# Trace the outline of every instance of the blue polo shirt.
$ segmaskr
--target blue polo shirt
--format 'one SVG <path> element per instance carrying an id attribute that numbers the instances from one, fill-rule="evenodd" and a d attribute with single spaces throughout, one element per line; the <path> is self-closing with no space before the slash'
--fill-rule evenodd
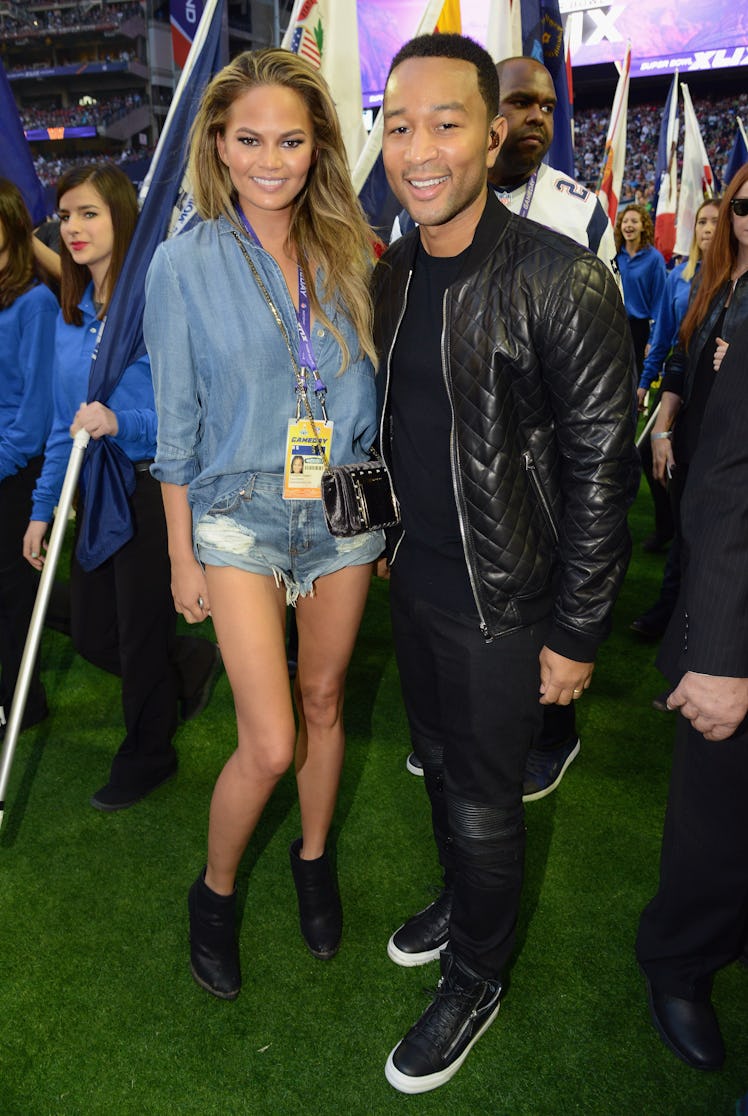
<path id="1" fill-rule="evenodd" d="M 55 324 L 59 309 L 56 299 L 47 286 L 40 284 L 27 289 L 8 308 L 0 310 L 0 481 L 15 474 L 43 450 L 52 422 L 52 375 L 54 356 Z"/>
<path id="2" fill-rule="evenodd" d="M 691 289 L 691 281 L 682 277 L 688 261 L 684 261 L 668 273 L 662 298 L 656 316 L 656 323 L 650 335 L 650 347 L 643 366 L 639 387 L 648 389 L 653 381 L 659 379 L 666 359 L 678 340 L 679 328 L 687 310 Z"/>
<path id="3" fill-rule="evenodd" d="M 651 245 L 639 250 L 632 257 L 623 247 L 617 254 L 616 258 L 622 282 L 625 309 L 629 317 L 641 319 L 656 319 L 665 285 L 667 275 L 663 255 Z"/>
<path id="4" fill-rule="evenodd" d="M 60 312 L 57 318 L 55 337 L 55 359 L 53 385 L 54 413 L 51 431 L 46 445 L 44 465 L 33 495 L 31 519 L 49 522 L 60 494 L 72 446 L 69 428 L 80 405 L 87 397 L 91 360 L 101 324 L 98 320 L 93 302 L 93 282 L 86 289 L 79 305 L 83 316 L 83 325 L 75 326 L 65 322 Z M 144 356 L 127 367 L 111 397 L 104 402 L 116 415 L 119 428 L 114 440 L 132 461 L 152 459 L 155 455 L 157 423 L 149 357 Z"/>

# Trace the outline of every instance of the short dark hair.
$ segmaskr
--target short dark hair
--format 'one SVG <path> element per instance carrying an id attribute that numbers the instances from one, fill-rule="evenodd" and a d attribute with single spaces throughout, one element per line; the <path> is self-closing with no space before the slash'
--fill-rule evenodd
<path id="1" fill-rule="evenodd" d="M 397 66 L 411 58 L 445 58 L 468 62 L 476 66 L 478 89 L 486 105 L 489 122 L 499 113 L 499 84 L 494 62 L 486 50 L 473 40 L 465 36 L 451 33 L 435 33 L 415 37 L 404 44 L 393 58 L 388 71 L 387 80 Z"/>

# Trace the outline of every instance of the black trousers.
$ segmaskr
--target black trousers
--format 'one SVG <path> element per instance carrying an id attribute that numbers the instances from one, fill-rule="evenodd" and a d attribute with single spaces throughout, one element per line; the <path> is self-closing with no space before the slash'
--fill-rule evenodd
<path id="1" fill-rule="evenodd" d="M 177 700 L 195 690 L 212 666 L 214 649 L 208 640 L 176 637 L 176 614 L 170 589 L 170 564 L 168 559 L 166 526 L 159 484 L 146 472 L 138 472 L 132 503 L 135 536 L 113 556 L 92 572 L 84 572 L 74 555 L 71 566 L 71 633 L 75 649 L 93 664 L 122 678 L 122 704 L 126 735 L 111 765 L 110 784 L 136 790 L 167 774 L 177 762 L 172 740 L 177 726 Z"/>
<path id="2" fill-rule="evenodd" d="M 650 334 L 650 320 L 647 318 L 642 319 L 628 316 L 628 320 L 632 337 L 637 372 L 637 376 L 640 377 L 643 369 L 646 347 L 648 343 Z"/>
<path id="3" fill-rule="evenodd" d="M 44 459 L 40 456 L 31 461 L 17 473 L 0 481 L 0 702 L 8 718 L 38 584 L 38 575 L 22 555 L 23 538 L 30 518 L 32 493 Z M 29 690 L 26 708 L 28 713 L 44 710 L 46 704 L 39 672 L 39 661 L 37 656 Z"/>
<path id="4" fill-rule="evenodd" d="M 446 885 L 453 890 L 450 947 L 477 973 L 492 980 L 502 975 L 513 947 L 523 877 L 525 836 L 522 789 L 527 752 L 540 734 L 543 707 L 539 703 L 539 655 L 547 625 L 528 628 L 486 644 L 475 618 L 447 612 L 417 598 L 398 582 L 396 566 L 391 575 L 391 605 L 394 643 L 413 748 L 424 766 L 425 785 L 431 804 L 434 835 Z"/>
<path id="5" fill-rule="evenodd" d="M 709 742 L 683 717 L 679 717 L 661 855 L 659 890 L 641 916 L 636 946 L 638 961 L 656 989 L 690 1000 L 703 1000 L 709 997 L 715 972 L 738 957 L 748 935 L 748 718 L 729 741 Z"/>

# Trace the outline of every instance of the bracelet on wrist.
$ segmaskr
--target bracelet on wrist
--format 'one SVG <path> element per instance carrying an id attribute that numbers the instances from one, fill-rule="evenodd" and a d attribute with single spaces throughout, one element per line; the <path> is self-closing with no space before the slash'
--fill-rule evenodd
<path id="1" fill-rule="evenodd" d="M 661 432 L 652 433 L 650 437 L 652 441 L 661 439 L 672 440 L 672 431 L 663 431 Z"/>

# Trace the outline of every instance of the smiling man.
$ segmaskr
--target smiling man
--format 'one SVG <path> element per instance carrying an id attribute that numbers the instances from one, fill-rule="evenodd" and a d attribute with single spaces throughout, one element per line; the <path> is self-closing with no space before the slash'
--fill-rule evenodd
<path id="1" fill-rule="evenodd" d="M 497 196 L 513 213 L 536 221 L 571 238 L 592 251 L 617 275 L 615 238 L 611 224 L 596 195 L 575 180 L 543 162 L 553 139 L 556 96 L 551 74 L 542 63 L 526 56 L 504 59 L 495 66 L 499 80 L 499 112 L 506 125 L 505 138 L 488 169 L 488 179 Z M 544 797 L 555 790 L 581 748 L 572 704 L 568 706 L 553 705 L 545 707 L 541 734 L 528 755 L 523 784 L 523 801 L 533 801 Z M 414 224 L 404 210 L 393 227 L 393 240 Z M 410 753 L 407 766 L 415 774 L 423 774 L 415 753 Z"/>
<path id="2" fill-rule="evenodd" d="M 385 91 L 383 157 L 390 186 L 419 226 L 391 246 L 375 272 L 375 337 L 381 360 L 382 447 L 400 502 L 403 522 L 389 541 L 394 642 L 414 751 L 423 765 L 444 886 L 437 899 L 394 932 L 387 948 L 393 962 L 411 967 L 440 957 L 442 974 L 435 1000 L 388 1058 L 385 1074 L 395 1089 L 414 1094 L 442 1086 L 459 1069 L 473 1044 L 495 1018 L 513 945 L 523 874 L 524 832 L 522 793 L 526 756 L 540 729 L 544 705 L 577 700 L 590 684 L 596 650 L 609 631 L 611 609 L 630 554 L 626 517 L 638 476 L 634 446 L 635 380 L 629 330 L 614 277 L 589 250 L 510 213 L 488 188 L 487 174 L 506 135 L 495 68 L 484 49 L 460 35 L 433 35 L 409 41 L 393 60 Z"/>

